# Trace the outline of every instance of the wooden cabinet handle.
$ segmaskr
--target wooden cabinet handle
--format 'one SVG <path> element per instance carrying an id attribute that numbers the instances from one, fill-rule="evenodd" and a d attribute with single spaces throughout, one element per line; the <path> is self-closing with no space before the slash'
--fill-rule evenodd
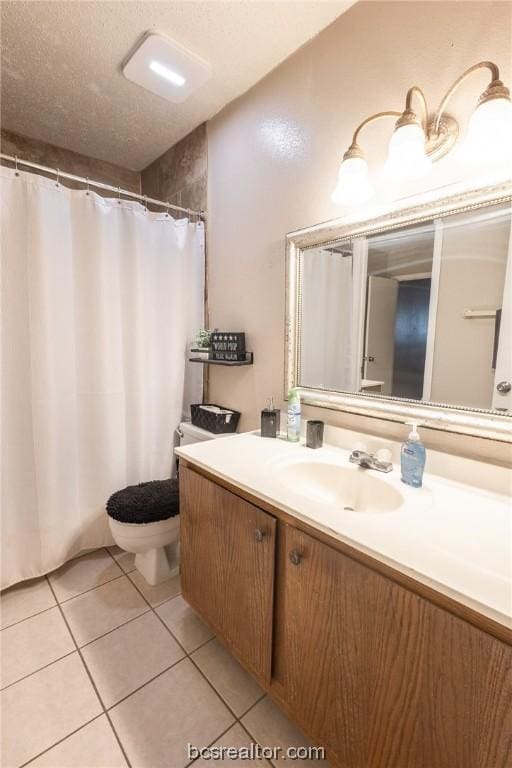
<path id="1" fill-rule="evenodd" d="M 297 566 L 300 562 L 302 560 L 302 556 L 300 552 L 296 549 L 292 549 L 289 554 L 289 558 L 292 563 L 293 564 Z"/>
<path id="2" fill-rule="evenodd" d="M 265 534 L 265 532 L 258 528 L 255 531 L 255 537 L 257 542 L 262 542 L 264 538 Z"/>

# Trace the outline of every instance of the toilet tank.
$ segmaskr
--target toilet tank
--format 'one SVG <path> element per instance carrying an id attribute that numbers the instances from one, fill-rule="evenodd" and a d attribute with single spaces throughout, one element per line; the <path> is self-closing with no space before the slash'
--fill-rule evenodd
<path id="1" fill-rule="evenodd" d="M 189 422 L 184 422 L 179 425 L 178 432 L 180 446 L 184 446 L 190 444 L 200 442 L 207 440 L 221 438 L 230 436 L 230 433 L 226 434 L 215 434 L 193 425 Z"/>

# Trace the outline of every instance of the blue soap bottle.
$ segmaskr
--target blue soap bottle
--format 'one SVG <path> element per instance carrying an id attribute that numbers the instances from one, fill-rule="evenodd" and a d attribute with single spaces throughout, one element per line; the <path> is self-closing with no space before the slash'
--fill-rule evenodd
<path id="1" fill-rule="evenodd" d="M 407 441 L 402 444 L 401 451 L 401 480 L 407 485 L 418 488 L 422 486 L 422 480 L 426 459 L 426 452 L 424 444 L 421 441 L 417 428 L 419 422 L 414 421 L 406 423 L 412 426 L 412 430 L 409 435 Z"/>

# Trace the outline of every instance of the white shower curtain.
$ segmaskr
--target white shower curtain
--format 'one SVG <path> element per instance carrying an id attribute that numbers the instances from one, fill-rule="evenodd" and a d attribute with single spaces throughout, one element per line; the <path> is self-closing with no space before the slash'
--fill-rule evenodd
<path id="1" fill-rule="evenodd" d="M 366 238 L 358 238 L 351 243 L 352 253 L 342 256 L 339 252 L 328 249 L 312 249 L 303 255 L 302 274 L 301 360 L 300 381 L 301 386 L 355 392 L 359 392 L 361 385 L 361 368 L 363 352 L 363 339 L 368 246 Z"/>
<path id="2" fill-rule="evenodd" d="M 92 192 L 70 190 L 45 178 L 1 168 L 2 209 L 2 543 L 1 587 L 48 572 L 81 551 L 111 543 L 104 504 L 112 492 L 129 484 L 168 477 L 172 467 L 173 433 L 189 403 L 201 399 L 202 367 L 186 364 L 187 345 L 203 320 L 204 258 L 204 225 L 147 212 L 137 203 L 102 198 Z"/>

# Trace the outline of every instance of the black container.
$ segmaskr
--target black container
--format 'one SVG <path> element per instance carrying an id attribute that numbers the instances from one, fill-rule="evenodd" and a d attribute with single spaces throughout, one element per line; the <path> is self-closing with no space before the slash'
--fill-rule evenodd
<path id="1" fill-rule="evenodd" d="M 280 410 L 271 407 L 267 407 L 261 411 L 261 429 L 260 431 L 261 437 L 268 438 L 276 438 L 279 433 L 280 427 Z"/>
<path id="2" fill-rule="evenodd" d="M 207 403 L 203 404 L 191 404 L 191 421 L 193 425 L 199 427 L 215 434 L 235 433 L 237 428 L 241 413 L 230 409 L 225 409 L 231 412 L 228 414 L 221 414 L 206 410 L 201 406 L 207 405 L 219 408 L 224 408 L 216 404 Z"/>
<path id="3" fill-rule="evenodd" d="M 224 361 L 240 361 L 246 359 L 245 336 L 245 332 L 224 332 L 216 331 L 211 334 L 211 344 L 210 359 Z"/>
<path id="4" fill-rule="evenodd" d="M 323 444 L 324 426 L 324 422 L 319 420 L 307 420 L 306 437 L 306 446 L 314 449 L 321 448 Z"/>

